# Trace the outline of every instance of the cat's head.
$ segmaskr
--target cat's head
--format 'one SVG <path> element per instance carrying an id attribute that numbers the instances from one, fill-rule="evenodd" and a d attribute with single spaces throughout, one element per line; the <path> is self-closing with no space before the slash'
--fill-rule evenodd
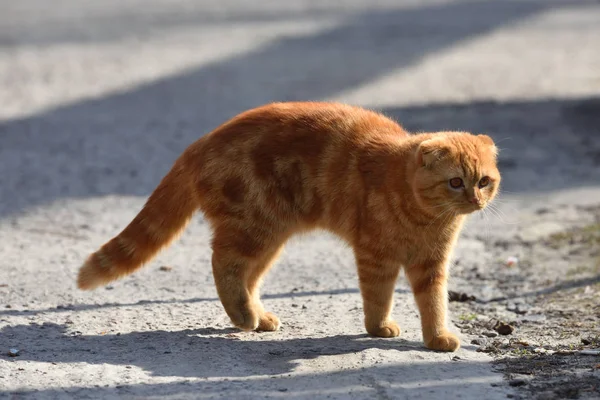
<path id="1" fill-rule="evenodd" d="M 486 135 L 475 135 L 463 132 L 440 132 L 421 142 L 415 154 L 415 161 L 417 165 L 413 185 L 415 197 L 422 207 L 437 215 L 444 211 L 451 211 L 455 214 L 466 214 L 483 209 L 493 200 L 498 191 L 501 178 L 496 161 L 497 149 L 492 139 Z"/>

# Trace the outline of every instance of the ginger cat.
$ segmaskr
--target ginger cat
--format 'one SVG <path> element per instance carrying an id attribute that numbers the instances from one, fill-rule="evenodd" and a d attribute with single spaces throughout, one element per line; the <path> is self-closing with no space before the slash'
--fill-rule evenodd
<path id="1" fill-rule="evenodd" d="M 394 337 L 400 335 L 400 328 L 390 317 L 396 280 L 403 266 L 421 315 L 423 340 L 427 348 L 444 351 L 456 351 L 460 345 L 459 339 L 446 328 L 448 260 L 466 215 L 484 208 L 496 195 L 501 178 L 496 165 L 496 148 L 491 137 L 460 132 L 409 134 L 395 122 L 375 112 L 342 104 L 300 102 L 270 104 L 240 114 L 190 145 L 183 153 L 149 198 L 142 210 L 124 230 L 89 257 L 79 272 L 78 285 L 80 289 L 91 289 L 131 273 L 138 269 L 180 233 L 196 210 L 201 210 L 213 228 L 212 268 L 220 300 L 234 325 L 245 330 L 274 331 L 281 325 L 278 316 L 264 310 L 259 295 L 261 280 L 276 259 L 285 243 L 294 234 L 317 228 L 326 229 L 343 238 L 354 249 L 364 309 L 366 331 L 375 336 Z"/>

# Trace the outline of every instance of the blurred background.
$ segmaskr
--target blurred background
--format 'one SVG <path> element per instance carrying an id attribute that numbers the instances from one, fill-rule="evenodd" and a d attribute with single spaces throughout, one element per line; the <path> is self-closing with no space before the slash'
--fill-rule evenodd
<path id="1" fill-rule="evenodd" d="M 462 129 L 489 133 L 502 143 L 506 190 L 532 191 L 565 187 L 597 179 L 600 160 L 598 97 L 600 90 L 600 14 L 597 1 L 357 1 L 221 1 L 157 0 L 59 1 L 28 0 L 16 2 L 3 1 L 0 22 L 0 166 L 0 217 L 58 200 L 111 194 L 147 195 L 186 146 L 238 112 L 272 101 L 299 100 L 335 100 L 376 108 L 397 119 L 410 130 Z M 517 179 L 510 179 L 514 166 L 522 166 Z"/>
<path id="2" fill-rule="evenodd" d="M 463 332 L 487 338 L 479 321 L 495 318 L 509 323 L 533 343 L 546 341 L 554 346 L 576 345 L 596 331 L 592 346 L 600 347 L 600 105 L 600 0 L 286 0 L 200 0 L 0 0 L 0 305 L 0 326 L 9 326 L 0 334 L 41 350 L 23 359 L 56 364 L 79 377 L 78 362 L 124 367 L 120 351 L 107 355 L 104 333 L 127 329 L 154 332 L 158 325 L 192 341 L 181 329 L 197 326 L 229 327 L 228 321 L 217 300 L 210 271 L 209 230 L 197 217 L 181 240 L 144 271 L 91 294 L 74 290 L 74 276 L 84 258 L 126 225 L 185 147 L 240 111 L 274 101 L 301 100 L 335 100 L 376 109 L 396 119 L 410 131 L 463 130 L 491 135 L 499 145 L 503 192 L 492 210 L 472 218 L 458 245 L 450 290 L 477 298 L 477 302 L 451 302 L 452 320 Z M 330 335 L 330 349 L 366 350 L 332 335 L 362 330 L 362 313 L 351 252 L 326 235 L 293 243 L 265 284 L 267 304 L 289 321 L 303 325 L 306 335 Z M 194 377 L 205 374 L 196 361 L 211 353 L 196 342 L 177 348 L 178 359 L 155 360 L 154 351 L 142 346 L 138 336 L 122 335 L 141 369 L 139 382 L 154 382 L 152 375 Z M 256 365 L 232 368 L 231 362 L 246 364 L 225 339 L 209 345 L 223 357 L 211 359 L 214 376 L 250 376 Z M 402 325 L 419 324 L 407 285 L 400 281 L 396 312 Z M 326 381 L 300 380 L 299 387 L 338 389 L 363 380 L 363 372 L 348 372 Z M 320 371 L 323 365 L 281 343 L 287 361 Z M 56 385 L 40 374 L 28 381 L 15 371 L 10 384 L 29 388 Z M 119 382 L 91 368 L 79 386 L 90 387 L 98 380 L 113 385 Z M 411 377 L 392 368 L 377 375 L 391 386 Z M 89 339 L 86 345 L 58 340 L 75 328 Z M 364 365 L 349 355 L 332 352 L 342 365 Z M 327 315 L 327 323 L 316 328 L 302 316 Z M 377 357 L 405 361 L 403 354 L 378 349 Z M 318 341 L 305 344 L 310 354 L 321 354 L 323 343 Z M 29 325 L 42 322 L 55 324 L 42 335 Z M 167 346 L 171 336 L 154 336 L 154 346 Z M 420 341 L 419 329 L 407 329 L 408 340 Z M 294 370 L 280 360 L 271 373 Z M 158 385 L 167 394 L 179 393 L 179 386 Z M 573 380 L 572 390 L 583 390 L 589 382 Z M 515 350 L 502 342 L 494 348 L 501 353 Z M 42 352 L 55 346 L 64 346 L 57 356 Z M 171 272 L 157 271 L 160 264 L 174 266 Z M 87 346 L 98 347 L 98 355 L 85 353 Z M 287 340 L 300 334 L 287 327 Z"/>

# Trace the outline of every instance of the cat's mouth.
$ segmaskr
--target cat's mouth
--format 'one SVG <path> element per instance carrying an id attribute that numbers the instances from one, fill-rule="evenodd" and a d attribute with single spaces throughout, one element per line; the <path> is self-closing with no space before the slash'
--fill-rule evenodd
<path id="1" fill-rule="evenodd" d="M 485 204 L 483 203 L 476 203 L 478 204 L 470 203 L 464 203 L 459 206 L 459 213 L 464 214 L 468 214 L 483 210 L 485 208 Z"/>

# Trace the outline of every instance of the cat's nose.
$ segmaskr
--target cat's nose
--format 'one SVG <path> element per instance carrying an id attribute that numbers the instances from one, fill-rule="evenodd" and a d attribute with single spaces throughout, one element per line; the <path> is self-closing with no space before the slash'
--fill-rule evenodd
<path id="1" fill-rule="evenodd" d="M 480 204 L 480 200 L 476 197 L 472 197 L 470 200 L 471 203 L 478 205 Z"/>

